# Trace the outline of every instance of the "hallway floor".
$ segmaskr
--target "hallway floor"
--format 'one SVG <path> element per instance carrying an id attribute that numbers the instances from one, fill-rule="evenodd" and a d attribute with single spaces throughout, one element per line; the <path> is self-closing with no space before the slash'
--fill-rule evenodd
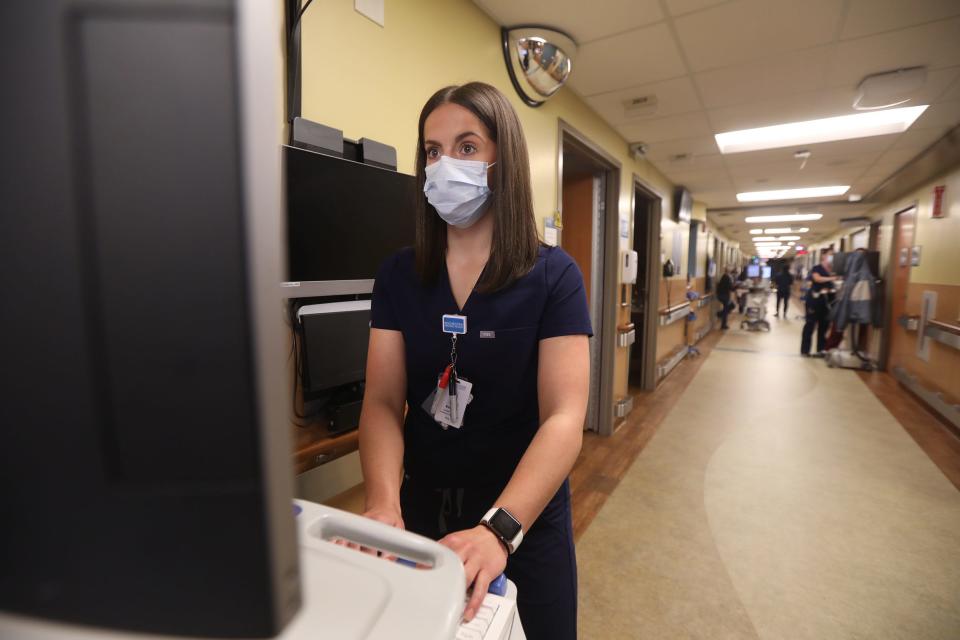
<path id="1" fill-rule="evenodd" d="M 767 316 L 774 328 L 769 334 L 740 331 L 738 315 L 731 315 L 731 325 L 578 541 L 580 638 L 587 640 L 646 638 L 655 640 L 706 639 L 818 640 L 851 639 L 960 639 L 960 494 L 853 370 L 828 369 L 823 360 L 799 358 L 801 322 L 792 307 L 789 321 Z"/>

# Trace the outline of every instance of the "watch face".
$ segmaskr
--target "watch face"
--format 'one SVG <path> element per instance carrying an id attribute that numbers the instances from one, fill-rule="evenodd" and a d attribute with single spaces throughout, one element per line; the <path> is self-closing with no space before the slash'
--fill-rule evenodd
<path id="1" fill-rule="evenodd" d="M 504 539 L 509 541 L 514 539 L 521 529 L 521 525 L 508 513 L 502 509 L 498 509 L 490 519 L 490 524 Z"/>

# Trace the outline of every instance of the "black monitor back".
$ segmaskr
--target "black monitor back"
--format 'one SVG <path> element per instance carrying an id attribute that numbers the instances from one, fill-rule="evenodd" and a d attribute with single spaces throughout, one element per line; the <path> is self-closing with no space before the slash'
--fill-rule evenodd
<path id="1" fill-rule="evenodd" d="M 265 417 L 278 406 L 266 382 L 271 339 L 283 340 L 277 296 L 254 283 L 276 285 L 281 275 L 281 221 L 275 234 L 252 235 L 258 210 L 250 194 L 271 191 L 247 182 L 251 147 L 253 108 L 240 108 L 256 79 L 241 62 L 258 0 L 133 1 L 103 0 L 96 2 L 14 0 L 0 8 L 3 77 L 17 88 L 3 100 L 2 191 L 2 385 L 0 445 L 0 609 L 24 615 L 105 627 L 199 636 L 260 637 L 275 635 L 299 607 L 299 585 L 292 513 L 287 423 Z M 255 125 L 273 129 L 275 144 L 261 147 L 277 171 L 271 216 L 280 217 L 279 119 Z M 259 25 L 273 49 L 277 35 L 268 22 Z M 261 309 L 267 303 L 279 320 L 274 328 Z M 258 89 L 276 95 L 280 83 Z M 270 161 L 259 174 L 269 180 Z"/>

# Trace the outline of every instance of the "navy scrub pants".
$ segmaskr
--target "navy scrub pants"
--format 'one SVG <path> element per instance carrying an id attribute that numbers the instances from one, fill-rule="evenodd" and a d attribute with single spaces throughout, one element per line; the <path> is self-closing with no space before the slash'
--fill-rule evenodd
<path id="1" fill-rule="evenodd" d="M 825 295 L 821 295 L 817 298 L 808 299 L 806 306 L 805 324 L 802 330 L 801 354 L 806 355 L 810 354 L 812 339 L 815 330 L 817 335 L 816 345 L 818 353 L 824 351 L 825 347 L 827 330 L 829 325 L 829 309 Z"/>
<path id="2" fill-rule="evenodd" d="M 564 482 L 530 530 L 526 532 L 518 550 L 508 558 L 506 576 L 518 586 L 517 604 L 521 622 L 528 640 L 575 640 L 577 631 L 577 581 L 575 553 L 573 539 L 569 481 Z M 452 532 L 475 527 L 502 492 L 502 486 L 463 489 L 426 487 L 405 476 L 400 494 L 402 514 L 406 529 L 436 540 Z"/>

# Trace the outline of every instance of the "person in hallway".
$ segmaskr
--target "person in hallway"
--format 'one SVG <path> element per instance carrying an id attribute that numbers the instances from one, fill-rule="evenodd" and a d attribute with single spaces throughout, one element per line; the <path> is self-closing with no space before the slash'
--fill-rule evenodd
<path id="1" fill-rule="evenodd" d="M 721 310 L 717 312 L 717 316 L 721 319 L 721 330 L 728 330 L 728 316 L 734 305 L 731 299 L 734 289 L 734 284 L 732 276 L 732 269 L 725 269 L 723 274 L 717 284 L 716 293 L 717 299 L 721 304 Z"/>
<path id="2" fill-rule="evenodd" d="M 577 579 L 568 475 L 580 451 L 589 389 L 589 341 L 592 331 L 582 274 L 567 252 L 539 243 L 534 214 L 527 147 L 518 117 L 509 100 L 493 86 L 477 82 L 440 89 L 427 101 L 419 117 L 417 155 L 416 247 L 401 250 L 384 261 L 374 281 L 366 385 L 359 428 L 359 448 L 366 491 L 366 516 L 437 540 L 454 551 L 463 563 L 471 594 L 463 620 L 474 618 L 491 581 L 503 572 L 518 586 L 517 604 L 522 626 L 529 640 L 574 640 L 577 632 Z"/>
<path id="3" fill-rule="evenodd" d="M 744 314 L 746 306 L 747 291 L 748 291 L 750 284 L 747 272 L 747 267 L 744 265 L 736 279 L 735 288 L 735 293 L 737 301 L 738 313 Z"/>
<path id="4" fill-rule="evenodd" d="M 823 357 L 829 320 L 829 304 L 833 296 L 833 283 L 838 279 L 830 270 L 833 255 L 831 249 L 824 249 L 821 253 L 820 263 L 812 268 L 810 274 L 811 285 L 805 298 L 806 308 L 805 323 L 802 331 L 801 350 L 801 355 L 806 357 L 810 356 L 813 331 L 817 332 L 817 345 L 816 357 Z"/>
<path id="5" fill-rule="evenodd" d="M 794 279 L 790 272 L 788 267 L 784 265 L 777 274 L 774 279 L 774 283 L 776 286 L 776 308 L 775 317 L 780 317 L 780 312 L 781 300 L 783 307 L 783 318 L 787 319 L 788 305 Z"/>

